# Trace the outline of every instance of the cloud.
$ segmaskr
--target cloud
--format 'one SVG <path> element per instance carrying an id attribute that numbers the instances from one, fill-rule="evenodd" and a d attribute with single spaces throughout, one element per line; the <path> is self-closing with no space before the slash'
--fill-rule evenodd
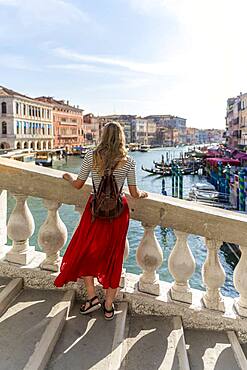
<path id="1" fill-rule="evenodd" d="M 26 60 L 27 59 L 23 56 L 10 54 L 1 54 L 0 63 L 0 67 L 10 69 L 24 70 L 33 71 L 40 71 L 41 69 L 40 67 L 35 64 L 35 65 Z"/>
<path id="2" fill-rule="evenodd" d="M 17 20 L 21 22 L 23 27 L 26 28 L 33 24 L 35 29 L 39 25 L 61 25 L 61 26 L 74 24 L 72 22 L 84 22 L 88 23 L 90 19 L 89 15 L 85 12 L 72 3 L 65 0 L 35 0 L 35 2 L 32 0 L 0 0 L 0 5 L 7 7 L 15 7 L 16 11 L 15 15 Z"/>
<path id="3" fill-rule="evenodd" d="M 104 56 L 81 54 L 76 52 L 68 49 L 62 48 L 56 48 L 53 50 L 55 55 L 61 58 L 79 62 L 78 61 L 90 63 L 98 65 L 106 65 L 110 67 L 114 66 L 114 67 L 123 69 L 135 72 L 143 73 L 155 75 L 161 75 L 166 76 L 172 72 L 172 64 L 167 62 L 147 63 L 139 62 L 122 58 L 110 56 Z"/>

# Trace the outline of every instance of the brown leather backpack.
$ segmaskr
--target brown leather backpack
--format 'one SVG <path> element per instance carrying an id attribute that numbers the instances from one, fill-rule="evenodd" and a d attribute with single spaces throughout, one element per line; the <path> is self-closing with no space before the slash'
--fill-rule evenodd
<path id="1" fill-rule="evenodd" d="M 122 187 L 119 189 L 113 172 L 117 165 L 110 169 L 106 169 L 102 177 L 97 192 L 93 181 L 93 187 L 94 191 L 91 203 L 92 222 L 96 218 L 104 219 L 108 219 L 110 220 L 115 218 L 119 216 L 122 212 L 124 208 L 122 200 L 121 191 L 122 193 Z"/>

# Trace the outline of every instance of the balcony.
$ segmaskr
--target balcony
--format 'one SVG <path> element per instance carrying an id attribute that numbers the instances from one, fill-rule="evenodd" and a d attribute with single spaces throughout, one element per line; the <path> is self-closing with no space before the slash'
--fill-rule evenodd
<path id="1" fill-rule="evenodd" d="M 78 138 L 78 135 L 76 134 L 61 134 L 57 135 L 58 140 L 59 139 L 61 139 L 66 138 L 64 139 L 69 138 Z"/>
<path id="2" fill-rule="evenodd" d="M 126 304 L 132 313 L 144 315 L 141 321 L 146 322 L 151 315 L 162 316 L 159 325 L 170 317 L 179 317 L 179 334 L 190 328 L 202 330 L 206 329 L 230 331 L 229 338 L 238 333 L 242 341 L 247 341 L 247 272 L 246 268 L 247 258 L 247 219 L 246 215 L 223 210 L 156 194 L 149 194 L 149 198 L 136 200 L 129 196 L 125 188 L 132 219 L 142 222 L 143 236 L 136 253 L 136 261 L 142 272 L 141 275 L 130 274 L 123 271 L 121 284 L 122 288 L 119 294 L 120 307 L 125 307 L 125 319 L 127 312 Z M 81 191 L 74 189 L 61 178 L 63 172 L 0 158 L 0 188 L 8 190 L 15 200 L 16 205 L 6 225 L 6 197 L 5 190 L 1 190 L 0 199 L 0 249 L 1 253 L 0 268 L 0 276 L 13 277 L 24 280 L 25 288 L 54 289 L 53 282 L 60 265 L 59 252 L 67 240 L 67 228 L 58 215 L 61 204 L 71 204 L 80 215 L 92 190 L 91 180 L 87 182 Z M 234 285 L 239 299 L 226 298 L 219 292 L 225 280 L 225 273 L 218 256 L 218 251 L 223 240 L 240 245 L 242 253 L 240 260 L 234 271 Z M 195 272 L 196 261 L 190 249 L 188 238 L 189 233 L 205 237 L 207 254 L 201 273 L 206 291 L 190 289 L 189 281 Z M 173 279 L 171 283 L 159 280 L 158 268 L 164 263 L 162 250 L 155 236 L 154 228 L 158 225 L 173 228 L 176 238 L 176 242 L 169 256 L 167 267 Z M 28 244 L 33 233 L 35 222 L 26 202 L 28 197 L 37 197 L 43 199 L 43 206 L 48 212 L 43 224 L 39 229 L 39 243 L 41 250 L 36 250 Z M 63 300 L 50 317 L 54 319 L 58 327 L 59 318 L 64 318 L 61 310 L 66 313 L 67 308 L 73 298 L 69 290 Z M 83 296 L 84 290 L 80 282 L 69 285 L 67 289 L 73 288 L 78 298 Z M 29 359 L 31 364 L 41 351 L 40 342 L 48 345 L 48 339 L 45 335 L 43 341 L 39 341 L 33 355 Z M 7 231 L 12 242 L 12 246 L 4 246 Z M 115 325 L 125 324 L 120 313 Z M 126 259 L 128 255 L 128 243 L 126 243 Z M 90 339 L 94 341 L 101 332 Z M 20 285 L 19 279 L 15 286 Z M 103 291 L 98 287 L 99 294 Z M 54 324 L 48 327 L 54 329 Z M 186 357 L 186 348 L 183 353 Z M 149 351 L 149 356 L 154 355 Z M 65 369 L 62 364 L 60 369 Z"/>

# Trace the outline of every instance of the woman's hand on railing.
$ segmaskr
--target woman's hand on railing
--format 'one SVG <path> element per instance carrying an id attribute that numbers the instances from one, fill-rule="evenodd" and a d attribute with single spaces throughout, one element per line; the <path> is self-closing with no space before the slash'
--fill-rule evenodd
<path id="1" fill-rule="evenodd" d="M 74 188 L 78 189 L 78 190 L 82 188 L 85 182 L 86 181 L 83 181 L 79 179 L 74 180 L 72 176 L 68 173 L 64 173 L 66 174 L 63 174 L 63 179 L 64 179 L 70 183 Z"/>
<path id="2" fill-rule="evenodd" d="M 65 173 L 64 175 L 63 173 L 63 177 L 62 175 L 63 179 L 65 179 L 67 181 L 69 181 L 71 183 L 74 181 L 72 177 L 69 173 Z"/>
<path id="3" fill-rule="evenodd" d="M 148 193 L 142 190 L 139 190 L 140 193 L 139 198 L 147 198 L 148 197 Z"/>
<path id="4" fill-rule="evenodd" d="M 142 190 L 139 190 L 136 185 L 129 185 L 129 191 L 131 196 L 136 199 L 144 198 L 148 197 L 148 193 Z"/>

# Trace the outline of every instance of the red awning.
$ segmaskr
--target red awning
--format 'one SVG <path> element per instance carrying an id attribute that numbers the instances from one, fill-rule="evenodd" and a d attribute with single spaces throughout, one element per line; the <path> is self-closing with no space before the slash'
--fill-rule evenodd
<path id="1" fill-rule="evenodd" d="M 228 158 L 224 157 L 225 158 L 207 158 L 206 161 L 207 162 L 211 164 L 212 165 L 219 163 L 217 162 L 223 162 L 221 163 L 225 165 L 228 164 L 237 166 L 240 165 L 240 161 L 237 159 Z"/>

